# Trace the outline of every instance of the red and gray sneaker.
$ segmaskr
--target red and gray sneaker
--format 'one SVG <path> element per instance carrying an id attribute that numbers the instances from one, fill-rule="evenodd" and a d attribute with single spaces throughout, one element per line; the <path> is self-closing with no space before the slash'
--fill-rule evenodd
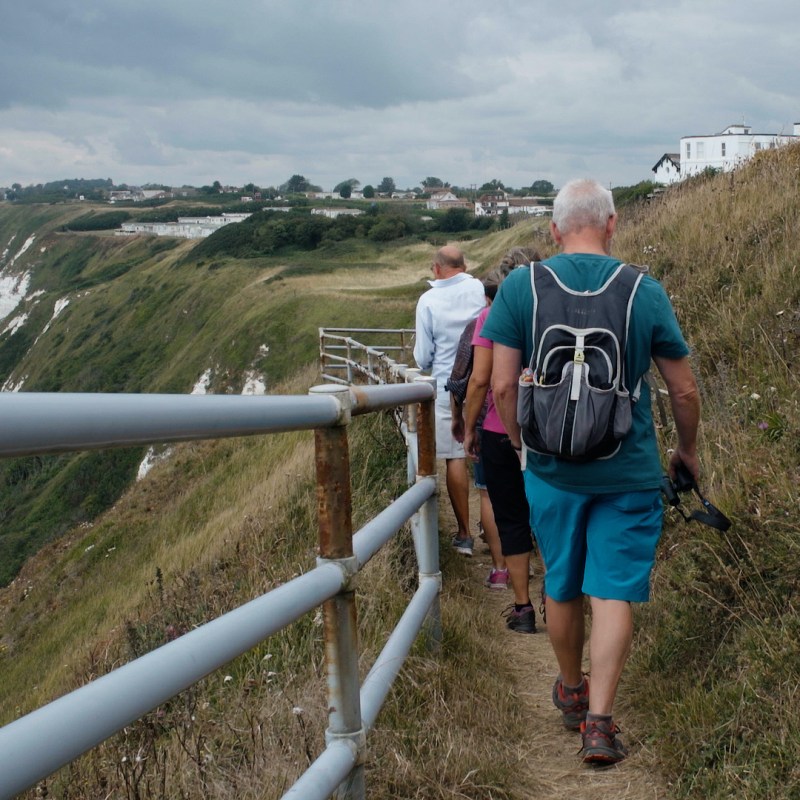
<path id="1" fill-rule="evenodd" d="M 593 715 L 588 715 L 581 727 L 582 739 L 582 746 L 581 755 L 584 763 L 601 766 L 614 764 L 624 759 L 627 754 L 627 750 L 622 742 L 618 737 L 619 729 L 610 716 L 597 718 Z"/>
<path id="2" fill-rule="evenodd" d="M 488 576 L 485 580 L 484 585 L 488 588 L 496 590 L 500 590 L 507 589 L 510 578 L 508 569 L 498 569 L 492 568 Z"/>
<path id="3" fill-rule="evenodd" d="M 589 683 L 588 676 L 583 676 L 580 686 L 573 689 L 564 686 L 561 676 L 559 676 L 553 685 L 552 696 L 553 703 L 562 713 L 564 726 L 569 730 L 579 731 L 586 717 L 589 705 Z"/>

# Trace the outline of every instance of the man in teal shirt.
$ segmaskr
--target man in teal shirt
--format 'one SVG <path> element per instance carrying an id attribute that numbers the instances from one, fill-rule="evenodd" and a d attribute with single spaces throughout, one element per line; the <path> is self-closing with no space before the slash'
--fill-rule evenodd
<path id="1" fill-rule="evenodd" d="M 642 380 L 640 401 L 634 405 L 632 425 L 618 452 L 610 458 L 578 463 L 523 450 L 517 418 L 518 380 L 523 366 L 528 367 L 532 351 L 533 294 L 529 267 L 512 271 L 501 287 L 481 334 L 495 343 L 492 383 L 496 405 L 514 448 L 520 451 L 533 528 L 546 566 L 547 628 L 561 670 L 553 688 L 553 700 L 568 728 L 582 731 L 584 762 L 595 764 L 615 763 L 626 755 L 611 714 L 617 687 L 631 646 L 633 630 L 631 603 L 649 599 L 649 580 L 663 519 L 659 487 L 662 473 L 650 408 L 649 386 Z M 671 476 L 681 462 L 697 480 L 699 467 L 695 446 L 700 409 L 698 389 L 688 359 L 688 350 L 666 293 L 657 281 L 645 275 L 633 300 L 626 354 L 626 367 L 631 390 L 654 361 L 664 379 L 670 398 L 679 441 L 668 462 Z M 610 191 L 590 180 L 568 182 L 555 198 L 551 233 L 561 252 L 545 262 L 568 289 L 577 292 L 598 291 L 622 262 L 609 254 L 617 219 Z M 591 684 L 581 671 L 584 640 L 583 595 L 590 596 L 592 615 L 590 644 Z"/>

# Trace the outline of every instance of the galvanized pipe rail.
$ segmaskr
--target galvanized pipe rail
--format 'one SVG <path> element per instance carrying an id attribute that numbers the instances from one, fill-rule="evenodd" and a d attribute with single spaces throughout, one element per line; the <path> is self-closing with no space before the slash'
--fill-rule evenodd
<path id="1" fill-rule="evenodd" d="M 397 380 L 389 375 L 394 366 L 410 359 L 415 336 L 415 329 L 323 328 L 319 328 L 320 350 L 320 370 L 324 380 L 347 385 L 353 384 L 357 378 L 365 379 L 370 383 L 379 383 Z M 366 344 L 350 336 L 357 333 L 361 339 L 375 336 L 382 343 L 376 344 Z M 399 344 L 384 344 L 384 340 L 391 336 L 396 337 Z M 392 358 L 389 353 L 401 358 Z"/>
<path id="2" fill-rule="evenodd" d="M 0 393 L 0 457 L 161 442 L 262 434 L 297 429 L 315 429 L 320 557 L 315 569 L 13 722 L 0 729 L 0 800 L 10 799 L 322 603 L 327 658 L 329 723 L 325 751 L 284 797 L 364 799 L 365 738 L 417 634 L 426 626 L 433 646 L 440 641 L 438 537 L 432 381 L 408 373 L 409 384 L 357 387 L 315 386 L 306 397 L 250 397 L 170 395 L 115 395 Z M 417 403 L 404 432 L 417 446 L 408 453 L 415 484 L 354 535 L 351 526 L 349 455 L 346 429 L 352 416 Z M 355 575 L 410 518 L 418 562 L 419 587 L 361 687 L 358 683 L 357 616 L 352 582 Z"/>

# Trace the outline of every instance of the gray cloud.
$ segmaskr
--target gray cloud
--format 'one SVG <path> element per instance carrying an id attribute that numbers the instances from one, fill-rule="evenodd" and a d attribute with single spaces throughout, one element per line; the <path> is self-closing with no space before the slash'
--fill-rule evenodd
<path id="1" fill-rule="evenodd" d="M 516 187 L 544 177 L 558 184 L 583 171 L 615 185 L 645 180 L 662 152 L 676 150 L 681 135 L 715 132 L 743 117 L 759 131 L 787 131 L 800 117 L 800 98 L 795 73 L 800 7 L 782 2 L 633 0 L 610 12 L 581 0 L 483 3 L 473 0 L 292 0 L 241 0 L 235 4 L 190 0 L 37 0 L 36 4 L 4 4 L 0 54 L 0 186 L 78 176 L 111 176 L 118 182 L 204 183 L 214 180 L 278 184 L 297 171 L 326 187 L 353 175 L 366 184 L 391 174 L 400 186 L 413 186 L 429 174 L 463 185 L 498 178 Z"/>

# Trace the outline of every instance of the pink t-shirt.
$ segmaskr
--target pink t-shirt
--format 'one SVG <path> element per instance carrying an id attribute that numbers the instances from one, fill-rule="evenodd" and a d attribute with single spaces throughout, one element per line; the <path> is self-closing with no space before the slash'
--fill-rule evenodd
<path id="1" fill-rule="evenodd" d="M 483 428 L 489 431 L 502 434 L 506 433 L 494 403 L 491 387 L 487 393 L 487 402 L 488 410 L 483 423 Z M 482 328 L 490 310 L 488 306 L 481 311 L 478 317 L 472 339 L 472 345 L 476 347 L 481 347 L 493 350 L 493 341 L 480 336 Z"/>

